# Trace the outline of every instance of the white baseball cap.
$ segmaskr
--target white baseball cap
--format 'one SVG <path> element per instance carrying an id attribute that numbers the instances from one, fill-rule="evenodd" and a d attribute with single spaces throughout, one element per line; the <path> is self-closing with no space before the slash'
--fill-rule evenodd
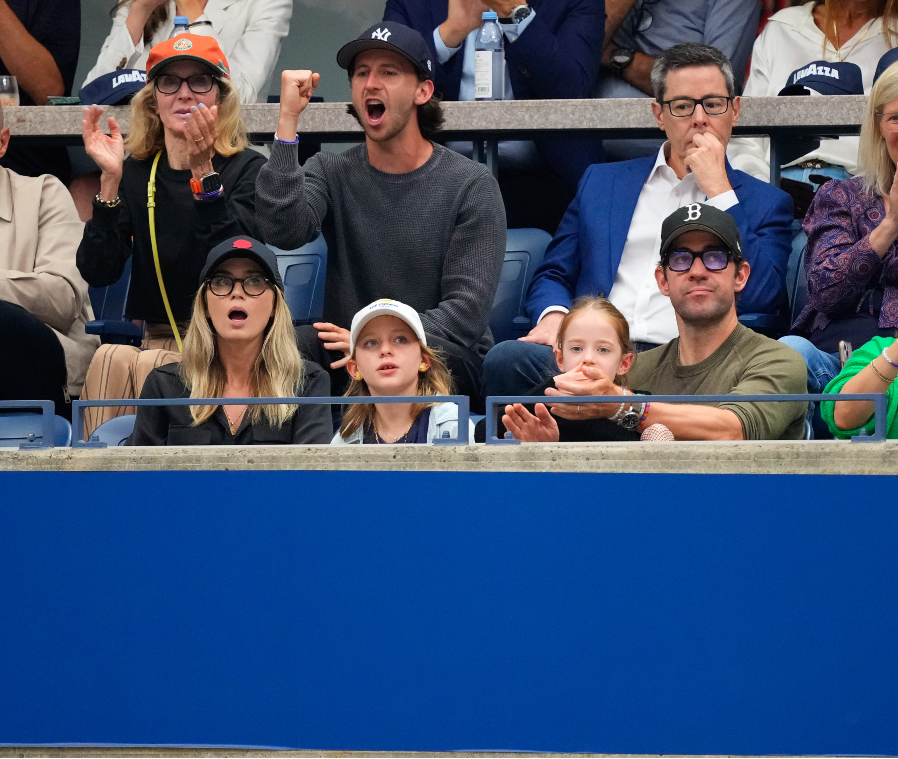
<path id="1" fill-rule="evenodd" d="M 408 305 L 391 299 L 380 299 L 361 309 L 353 318 L 350 331 L 350 352 L 354 353 L 356 342 L 359 334 L 365 325 L 374 318 L 381 316 L 393 316 L 400 319 L 410 326 L 422 344 L 427 345 L 425 333 L 419 314 Z"/>

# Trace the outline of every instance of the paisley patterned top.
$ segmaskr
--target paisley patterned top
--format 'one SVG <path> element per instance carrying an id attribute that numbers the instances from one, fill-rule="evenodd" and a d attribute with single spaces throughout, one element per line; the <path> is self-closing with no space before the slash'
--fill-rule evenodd
<path id="1" fill-rule="evenodd" d="M 808 236 L 804 265 L 808 281 L 808 302 L 793 326 L 794 333 L 805 333 L 824 328 L 836 317 L 857 313 L 868 292 L 880 287 L 884 290 L 879 322 L 881 328 L 898 327 L 898 241 L 892 245 L 882 260 L 870 245 L 870 235 L 885 217 L 883 199 L 864 191 L 862 177 L 827 182 L 818 191 L 802 225 Z"/>

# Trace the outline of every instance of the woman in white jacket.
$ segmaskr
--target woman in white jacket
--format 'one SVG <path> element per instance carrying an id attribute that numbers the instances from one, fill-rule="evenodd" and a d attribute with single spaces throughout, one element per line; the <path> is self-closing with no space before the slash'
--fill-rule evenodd
<path id="1" fill-rule="evenodd" d="M 279 56 L 282 39 L 288 34 L 293 7 L 293 0 L 176 0 L 122 0 L 113 7 L 113 27 L 103 45 L 99 58 L 85 80 L 85 84 L 103 74 L 122 69 L 145 69 L 149 51 L 156 44 L 169 38 L 173 30 L 175 15 L 187 16 L 191 25 L 190 33 L 215 37 L 231 65 L 231 81 L 240 94 L 241 103 L 265 102 L 267 98 L 266 85 Z"/>

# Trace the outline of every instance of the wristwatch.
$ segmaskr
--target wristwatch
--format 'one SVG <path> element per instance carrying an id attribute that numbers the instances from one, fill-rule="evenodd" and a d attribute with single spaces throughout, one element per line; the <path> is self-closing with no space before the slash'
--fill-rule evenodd
<path id="1" fill-rule="evenodd" d="M 199 181 L 191 178 L 190 183 L 191 189 L 194 195 L 211 195 L 219 193 L 222 189 L 222 185 L 220 175 L 215 172 L 211 172 L 202 177 Z"/>
<path id="2" fill-rule="evenodd" d="M 511 11 L 508 17 L 512 23 L 519 24 L 528 17 L 532 12 L 532 10 L 528 4 L 524 3 L 515 6 Z"/>
<path id="3" fill-rule="evenodd" d="M 641 420 L 645 404 L 630 404 L 628 408 L 616 423 L 624 429 L 630 431 L 636 430 Z"/>
<path id="4" fill-rule="evenodd" d="M 635 49 L 629 48 L 618 48 L 611 54 L 610 66 L 620 74 L 632 63 L 636 53 Z"/>

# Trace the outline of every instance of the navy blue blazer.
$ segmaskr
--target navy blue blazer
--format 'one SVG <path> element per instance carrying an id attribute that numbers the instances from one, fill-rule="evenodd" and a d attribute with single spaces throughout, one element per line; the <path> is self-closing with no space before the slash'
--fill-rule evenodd
<path id="1" fill-rule="evenodd" d="M 598 76 L 604 33 L 604 0 L 529 0 L 537 15 L 513 44 L 506 41 L 505 55 L 515 99 L 580 99 L 590 97 Z M 401 23 L 420 32 L 431 49 L 435 64 L 434 81 L 436 94 L 446 101 L 458 101 L 463 66 L 464 47 L 444 65 L 439 62 L 433 40 L 433 30 L 446 20 L 449 0 L 387 0 L 383 20 Z M 588 165 L 604 160 L 600 139 L 593 137 L 575 137 L 537 140 L 541 154 L 574 190 Z"/>
<path id="2" fill-rule="evenodd" d="M 576 297 L 611 291 L 640 193 L 654 166 L 657 155 L 624 162 L 594 165 L 585 173 L 577 193 L 546 252 L 542 265 L 537 269 L 528 291 L 526 310 L 533 326 L 546 307 L 557 305 L 570 307 Z M 774 314 L 787 307 L 785 278 L 792 237 L 793 204 L 789 195 L 777 188 L 732 168 L 727 161 L 727 175 L 739 202 L 727 211 L 735 218 L 742 237 L 743 254 L 751 266 L 750 277 L 737 303 L 737 312 Z"/>

